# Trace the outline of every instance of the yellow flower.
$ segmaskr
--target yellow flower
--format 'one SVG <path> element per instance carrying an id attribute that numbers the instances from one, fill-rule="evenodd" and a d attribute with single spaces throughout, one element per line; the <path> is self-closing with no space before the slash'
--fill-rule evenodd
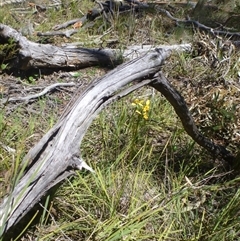
<path id="1" fill-rule="evenodd" d="M 148 120 L 148 113 L 143 113 L 143 118 L 146 120 Z"/>
<path id="2" fill-rule="evenodd" d="M 143 100 L 135 99 L 132 104 L 132 105 L 137 106 L 141 106 L 142 108 L 143 104 L 144 101 Z"/>
<path id="3" fill-rule="evenodd" d="M 143 108 L 143 118 L 147 120 L 148 118 L 148 116 L 150 108 L 150 100 L 147 100 L 144 107 Z"/>
<path id="4" fill-rule="evenodd" d="M 142 115 L 145 120 L 148 120 L 149 116 L 150 104 L 150 100 L 145 100 L 147 101 L 136 99 L 135 99 L 132 104 L 134 106 L 136 106 L 137 110 L 136 108 L 136 113 L 139 113 L 137 114 Z"/>
<path id="5" fill-rule="evenodd" d="M 143 112 L 148 112 L 150 109 L 150 100 L 147 100 L 144 107 L 143 108 Z"/>

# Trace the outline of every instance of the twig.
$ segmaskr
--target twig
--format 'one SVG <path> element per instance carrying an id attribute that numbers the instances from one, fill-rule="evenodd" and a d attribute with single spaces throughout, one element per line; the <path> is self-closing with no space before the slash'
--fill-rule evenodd
<path id="1" fill-rule="evenodd" d="M 66 86 L 70 87 L 72 86 L 76 86 L 76 84 L 72 82 L 70 83 L 56 83 L 51 85 L 47 87 L 42 91 L 39 93 L 23 97 L 18 97 L 6 98 L 1 101 L 1 104 L 3 104 L 11 102 L 16 102 L 23 101 L 27 103 L 31 100 L 34 99 L 36 99 L 50 92 L 54 89 L 58 87 Z"/>
<path id="2" fill-rule="evenodd" d="M 231 32 L 219 30 L 216 30 L 201 23 L 195 20 L 188 19 L 186 20 L 179 19 L 172 16 L 169 11 L 166 10 L 158 7 L 155 8 L 160 12 L 163 13 L 169 18 L 174 21 L 178 24 L 192 25 L 197 28 L 201 30 L 205 31 L 215 36 L 218 35 L 224 36 L 227 37 L 240 37 L 240 33 L 238 32 Z"/>
<path id="3" fill-rule="evenodd" d="M 69 29 L 71 30 L 61 31 L 50 31 L 43 33 L 39 32 L 38 31 L 37 36 L 63 36 L 68 38 L 72 35 L 77 33 L 79 31 L 75 29 Z"/>
<path id="4" fill-rule="evenodd" d="M 77 18 L 66 22 L 62 24 L 56 25 L 52 28 L 54 31 L 55 31 L 69 27 L 70 25 L 74 25 L 75 23 L 80 22 L 83 24 L 87 19 L 87 17 L 85 16 L 81 18 Z"/>

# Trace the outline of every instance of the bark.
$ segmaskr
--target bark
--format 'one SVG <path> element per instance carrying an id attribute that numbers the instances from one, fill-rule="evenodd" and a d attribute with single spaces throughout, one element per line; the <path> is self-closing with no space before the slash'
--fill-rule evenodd
<path id="1" fill-rule="evenodd" d="M 89 86 L 77 99 L 73 104 L 68 106 L 65 112 L 56 125 L 45 134 L 38 144 L 30 150 L 23 160 L 24 166 L 27 166 L 25 173 L 21 178 L 9 196 L 5 197 L 0 207 L 0 226 L 3 226 L 5 232 L 11 227 L 15 225 L 44 195 L 52 187 L 68 176 L 74 173 L 73 169 L 79 169 L 86 167 L 90 169 L 82 159 L 79 147 L 85 133 L 93 120 L 103 107 L 142 86 L 150 83 L 151 80 L 143 80 L 152 76 L 159 71 L 163 62 L 170 54 L 170 50 L 155 50 L 142 57 L 133 60 L 118 67 L 111 71 L 102 78 L 98 79 L 89 85 Z M 135 80 L 142 81 L 137 83 L 132 87 L 127 87 L 128 84 Z"/>
<path id="2" fill-rule="evenodd" d="M 73 69 L 99 65 L 111 66 L 117 63 L 119 59 L 117 55 L 114 51 L 107 49 L 98 49 L 76 48 L 59 47 L 48 44 L 41 44 L 29 41 L 23 36 L 20 33 L 6 25 L 0 24 L 0 42 L 1 44 L 5 43 L 6 45 L 10 39 L 14 41 L 16 45 L 16 53 L 11 63 L 11 67 L 18 69 L 25 70 L 33 68 L 38 68 L 63 69 L 61 68 Z M 1 61 L 1 55 L 0 58 Z"/>
<path id="3" fill-rule="evenodd" d="M 192 137 L 193 140 L 201 146 L 206 149 L 216 157 L 220 156 L 231 166 L 233 166 L 235 157 L 227 150 L 223 146 L 214 144 L 213 142 L 204 136 L 199 131 L 195 124 L 191 114 L 184 99 L 181 95 L 167 80 L 162 73 L 158 73 L 158 74 L 154 82 L 153 81 L 150 85 L 163 94 L 173 107 L 176 113 L 180 119 L 184 128 L 188 135 Z"/>
<path id="4" fill-rule="evenodd" d="M 10 63 L 10 67 L 23 70 L 34 69 L 50 69 L 54 70 L 65 69 L 78 69 L 86 67 L 101 65 L 99 66 L 113 66 L 120 63 L 124 59 L 134 59 L 154 48 L 150 45 L 136 46 L 128 47 L 122 52 L 112 49 L 93 49 L 81 48 L 72 45 L 61 47 L 48 44 L 41 44 L 29 41 L 28 39 L 12 28 L 3 24 L 0 24 L 0 44 L 8 44 L 10 39 L 15 42 L 15 53 Z M 157 48 L 162 48 L 171 50 L 190 51 L 191 47 L 191 44 L 180 44 L 182 45 L 162 46 L 157 46 Z M 0 61 L 5 59 L 6 55 L 1 57 L 1 50 L 0 52 Z"/>
<path id="5" fill-rule="evenodd" d="M 200 145 L 209 150 L 213 155 L 223 157 L 227 162 L 232 163 L 234 158 L 225 148 L 215 144 L 201 134 L 198 130 L 194 122 L 183 98 L 168 82 L 166 78 L 159 72 L 165 59 L 170 56 L 172 49 L 179 49 L 179 46 L 169 46 L 165 48 L 153 50 L 144 55 L 119 66 L 111 71 L 101 78 L 95 80 L 67 106 L 65 111 L 55 126 L 46 133 L 42 138 L 28 153 L 24 158 L 22 163 L 24 171 L 19 174 L 15 186 L 9 195 L 5 197 L 0 207 L 0 227 L 4 228 L 0 236 L 19 222 L 24 215 L 45 195 L 49 189 L 57 184 L 70 175 L 74 174 L 75 170 L 84 168 L 93 171 L 81 158 L 80 144 L 88 128 L 95 117 L 105 106 L 118 99 L 147 84 L 151 85 L 164 95 L 173 106 L 183 125 L 188 134 Z M 66 56 L 61 48 L 36 44 L 28 41 L 14 30 L 4 25 L 0 25 L 1 36 L 12 36 L 22 49 L 18 50 L 24 63 L 22 66 L 29 67 L 32 62 L 27 60 L 26 55 L 30 60 L 35 59 L 37 63 L 44 65 L 42 60 L 38 59 L 40 54 L 44 57 L 49 56 L 48 60 L 50 65 L 51 55 L 57 65 L 64 62 L 59 56 L 56 57 L 50 50 L 55 49 L 57 54 L 62 51 L 62 58 L 66 60 Z M 184 45 L 183 49 L 188 49 L 189 46 Z M 76 55 L 75 51 L 71 51 L 72 55 Z M 34 46 L 35 49 L 30 49 Z"/>

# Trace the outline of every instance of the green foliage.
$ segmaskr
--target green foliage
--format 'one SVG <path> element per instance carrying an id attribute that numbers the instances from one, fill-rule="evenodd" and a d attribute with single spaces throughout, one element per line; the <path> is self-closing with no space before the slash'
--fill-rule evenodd
<path id="1" fill-rule="evenodd" d="M 104 109 L 92 124 L 81 145 L 81 153 L 84 159 L 95 170 L 94 174 L 83 171 L 68 179 L 60 186 L 55 194 L 47 197 L 41 206 L 43 211 L 37 210 L 20 232 L 24 237 L 17 236 L 16 240 L 26 239 L 39 240 L 93 240 L 97 241 L 118 240 L 238 240 L 240 235 L 239 204 L 239 178 L 232 176 L 216 164 L 212 157 L 207 155 L 187 136 L 169 103 L 149 87 L 142 89 Z M 176 43 L 191 39 L 204 43 L 205 55 L 174 54 L 163 67 L 163 71 L 184 96 L 200 128 L 212 138 L 222 141 L 233 142 L 234 129 L 239 121 L 238 112 L 238 101 L 229 100 L 228 96 L 237 96 L 238 92 L 231 87 L 223 89 L 225 83 L 236 82 L 239 71 L 239 57 L 234 54 L 226 57 L 221 51 L 221 40 L 207 38 L 203 33 L 192 34 L 181 26 L 175 27 L 174 23 L 154 12 L 148 13 L 143 12 L 136 16 L 129 12 L 121 16 L 118 12 L 109 23 L 101 18 L 96 20 L 94 26 L 82 29 L 70 39 L 64 41 L 77 41 L 84 46 L 104 47 L 116 39 L 114 47 L 121 51 L 128 44 L 151 44 Z M 58 96 L 42 98 L 35 103 L 28 106 L 8 106 L 0 109 L 0 193 L 2 197 L 11 190 L 23 173 L 21 160 L 25 154 L 57 120 L 66 102 L 66 93 Z M 80 10 L 85 13 L 93 7 L 93 2 L 85 1 L 63 1 L 63 8 L 58 11 L 49 8 L 43 15 L 27 15 L 26 19 L 38 23 L 35 27 L 35 31 L 47 31 L 55 25 L 71 19 L 81 17 Z M 14 57 L 17 50 L 15 42 L 11 40 L 0 45 L 0 59 L 2 72 L 8 68 L 8 62 Z M 86 73 L 82 70 L 72 74 L 76 81 L 83 81 L 87 76 L 91 79 L 103 74 L 96 68 L 90 68 Z M 16 24 L 11 15 L 5 16 L 0 8 L 0 21 L 19 28 L 21 21 Z M 38 84 L 39 78 L 34 74 L 24 80 L 23 84 Z M 215 56 L 220 64 L 215 68 L 208 56 Z M 62 38 L 43 39 L 56 44 L 63 42 Z M 16 153 L 12 154 L 3 148 L 2 144 L 15 149 Z M 179 9 L 176 14 L 183 15 L 185 9 Z M 30 39 L 40 41 L 34 34 Z M 36 216 L 41 213 L 39 220 Z M 32 225 L 35 218 L 36 224 Z"/>
<path id="2" fill-rule="evenodd" d="M 16 44 L 13 39 L 10 38 L 7 43 L 0 44 L 0 60 L 1 66 L 0 71 L 3 71 L 7 69 L 8 67 L 8 63 L 17 56 L 16 55 L 18 48 Z"/>
<path id="3" fill-rule="evenodd" d="M 28 78 L 28 82 L 31 84 L 36 84 L 37 75 L 33 76 L 29 76 Z"/>
<path id="4" fill-rule="evenodd" d="M 3 71 L 7 69 L 8 64 L 1 64 L 1 71 Z"/>

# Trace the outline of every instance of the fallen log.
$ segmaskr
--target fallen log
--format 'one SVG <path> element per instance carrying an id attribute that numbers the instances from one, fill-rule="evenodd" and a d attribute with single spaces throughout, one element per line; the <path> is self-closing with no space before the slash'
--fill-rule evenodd
<path id="1" fill-rule="evenodd" d="M 41 44 L 30 41 L 25 37 L 15 30 L 8 26 L 0 23 L 0 44 L 7 44 L 13 41 L 15 45 L 15 52 L 11 59 L 9 63 L 9 67 L 23 70 L 34 69 L 74 69 L 81 68 L 98 65 L 111 66 L 119 62 L 119 56 L 113 51 L 109 49 L 98 49 L 76 48 L 58 47 L 53 45 L 47 44 Z M 1 56 L 0 52 L 0 61 L 6 58 L 6 56 Z"/>
<path id="2" fill-rule="evenodd" d="M 79 69 L 92 66 L 113 66 L 121 63 L 125 59 L 132 59 L 153 49 L 151 45 L 136 46 L 128 47 L 123 51 L 112 49 L 97 49 L 81 48 L 73 45 L 60 47 L 48 44 L 41 44 L 30 41 L 20 33 L 7 25 L 0 24 L 0 44 L 7 44 L 11 43 L 13 55 L 8 63 L 10 68 L 25 70 L 34 69 L 50 69 L 54 70 L 67 69 L 69 70 L 74 69 Z M 190 51 L 191 47 L 191 44 L 181 44 L 179 45 L 165 46 L 164 49 L 186 51 Z M 6 60 L 6 53 L 0 53 L 0 62 Z M 158 46 L 157 46 L 158 49 L 164 46 Z"/>
<path id="3" fill-rule="evenodd" d="M 111 71 L 101 78 L 94 80 L 88 87 L 76 100 L 70 102 L 62 116 L 53 128 L 48 131 L 42 138 L 28 153 L 23 160 L 23 166 L 25 170 L 22 174 L 11 193 L 5 197 L 0 207 L 0 225 L 2 229 L 1 235 L 19 222 L 24 215 L 46 194 L 48 190 L 76 171 L 83 168 L 93 171 L 84 161 L 81 157 L 81 151 L 79 147 L 86 132 L 91 123 L 98 113 L 107 105 L 127 95 L 137 89 L 145 85 L 151 85 L 163 94 L 173 106 L 176 112 L 179 116 L 187 132 L 197 143 L 206 148 L 213 154 L 225 158 L 227 162 L 231 163 L 235 158 L 224 148 L 215 144 L 200 133 L 195 125 L 190 113 L 182 96 L 171 86 L 163 75 L 159 72 L 164 61 L 171 54 L 171 50 L 167 49 L 156 49 L 143 56 L 121 65 Z M 133 85 L 129 86 L 130 82 Z"/>
<path id="4" fill-rule="evenodd" d="M 164 60 L 169 56 L 171 51 L 167 50 L 156 50 L 144 56 L 133 60 L 118 67 L 111 71 L 103 77 L 94 81 L 78 98 L 72 105 L 68 106 L 66 111 L 55 126 L 41 139 L 37 145 L 30 150 L 23 160 L 23 166 L 27 167 L 24 175 L 19 181 L 10 195 L 6 197 L 0 206 L 0 226 L 4 227 L 4 232 L 17 223 L 46 193 L 49 189 L 73 173 L 75 169 L 80 169 L 83 167 L 90 169 L 81 158 L 79 146 L 87 130 L 95 116 L 109 103 L 128 94 L 138 88 L 151 82 L 151 76 L 159 71 Z M 128 83 L 139 80 L 134 86 L 128 88 Z M 150 80 L 143 80 L 149 77 Z M 139 82 L 141 80 L 145 81 Z"/>
<path id="5" fill-rule="evenodd" d="M 170 85 L 165 77 L 159 72 L 165 59 L 170 56 L 172 50 L 188 51 L 191 47 L 190 43 L 182 45 L 165 46 L 151 51 L 152 46 L 135 46 L 125 50 L 122 56 L 131 59 L 137 56 L 143 55 L 119 66 L 102 77 L 92 82 L 85 91 L 77 96 L 66 108 L 65 112 L 53 128 L 48 131 L 42 138 L 37 145 L 32 148 L 24 158 L 22 164 L 22 170 L 19 175 L 15 186 L 9 195 L 5 197 L 0 207 L 0 237 L 12 227 L 18 223 L 25 215 L 47 192 L 51 188 L 69 176 L 73 174 L 76 170 L 84 168 L 93 171 L 82 159 L 79 147 L 84 136 L 92 121 L 101 110 L 107 105 L 145 85 L 150 85 L 162 93 L 173 106 L 177 114 L 180 118 L 187 133 L 200 145 L 208 150 L 215 156 L 220 156 L 231 165 L 234 158 L 224 147 L 215 144 L 200 133 L 195 125 L 190 113 L 184 100 L 180 94 Z M 118 57 L 117 50 L 98 50 L 80 49 L 73 47 L 59 47 L 34 43 L 28 40 L 16 31 L 6 25 L 0 24 L 0 44 L 12 39 L 17 46 L 14 62 L 16 67 L 23 69 L 47 67 L 54 68 L 76 68 L 99 64 L 99 62 L 109 65 L 116 61 Z"/>

